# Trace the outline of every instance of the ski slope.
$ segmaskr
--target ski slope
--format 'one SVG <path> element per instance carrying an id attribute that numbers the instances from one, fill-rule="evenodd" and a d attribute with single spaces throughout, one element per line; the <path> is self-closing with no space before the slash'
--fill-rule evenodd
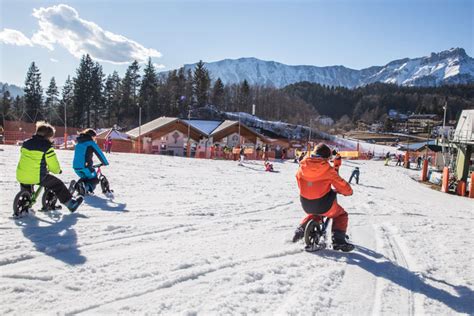
<path id="1" fill-rule="evenodd" d="M 361 168 L 361 185 L 353 185 L 354 193 L 352 197 L 340 197 L 339 201 L 350 214 L 349 233 L 357 249 L 348 254 L 326 250 L 314 254 L 303 252 L 303 244 L 290 242 L 295 227 L 304 215 L 300 208 L 295 177 L 297 165 L 290 162 L 274 164 L 279 173 L 265 173 L 260 162 L 248 162 L 241 168 L 235 162 L 202 160 L 149 155 L 109 154 L 111 165 L 102 169 L 116 192 L 113 199 L 105 198 L 97 189 L 97 195 L 88 197 L 77 213 L 71 214 L 66 210 L 48 214 L 41 213 L 18 220 L 10 218 L 12 201 L 18 189 L 14 176 L 20 148 L 12 146 L 0 146 L 0 314 L 146 314 L 290 314 L 294 315 L 335 314 L 369 315 L 474 314 L 473 232 L 474 200 L 439 193 L 412 179 L 418 172 L 395 167 L 384 167 L 381 161 L 344 161 L 340 173 L 347 179 L 355 165 Z M 72 152 L 57 151 L 64 170 L 61 178 L 67 182 L 74 177 L 71 168 Z"/>

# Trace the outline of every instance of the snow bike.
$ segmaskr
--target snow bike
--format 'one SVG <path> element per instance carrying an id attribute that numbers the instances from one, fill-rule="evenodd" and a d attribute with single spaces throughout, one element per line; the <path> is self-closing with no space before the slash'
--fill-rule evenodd
<path id="1" fill-rule="evenodd" d="M 102 191 L 103 194 L 110 194 L 114 191 L 110 189 L 110 185 L 108 179 L 103 174 L 101 170 L 101 166 L 104 164 L 96 164 L 98 165 L 93 165 L 93 168 L 96 169 L 97 177 L 99 181 Z M 86 186 L 85 179 L 80 179 L 79 181 L 72 180 L 69 186 L 69 190 L 73 195 L 74 191 L 77 191 L 78 195 L 84 196 L 90 193 L 86 188 Z"/>
<path id="2" fill-rule="evenodd" d="M 33 206 L 36 202 L 44 187 L 39 186 L 35 191 L 33 185 L 31 191 L 21 189 L 22 190 L 15 196 L 13 204 L 13 217 L 16 218 L 28 213 Z M 57 198 L 54 192 L 50 190 L 45 190 L 42 197 L 42 207 L 41 211 L 45 212 L 53 210 L 61 209 L 61 205 L 57 205 Z"/>
<path id="3" fill-rule="evenodd" d="M 327 248 L 327 236 L 326 231 L 329 224 L 330 218 L 321 216 L 322 220 L 321 222 L 315 219 L 309 220 L 305 228 L 304 235 L 305 245 L 306 243 L 305 250 L 311 252 L 318 251 Z"/>

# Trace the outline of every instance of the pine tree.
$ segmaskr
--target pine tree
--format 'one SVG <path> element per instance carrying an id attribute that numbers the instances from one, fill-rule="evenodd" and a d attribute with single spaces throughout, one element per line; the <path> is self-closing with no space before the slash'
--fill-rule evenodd
<path id="1" fill-rule="evenodd" d="M 225 92 L 224 89 L 224 85 L 221 79 L 219 77 L 215 82 L 212 91 L 212 95 L 211 100 L 212 104 L 216 106 L 219 109 L 223 109 L 224 103 L 224 96 Z"/>
<path id="2" fill-rule="evenodd" d="M 108 76 L 106 80 L 104 91 L 104 99 L 105 111 L 103 117 L 102 117 L 107 126 L 109 127 L 113 125 L 112 122 L 117 122 L 118 113 L 120 105 L 121 97 L 121 80 L 117 72 L 114 70 L 113 74 Z"/>
<path id="3" fill-rule="evenodd" d="M 142 108 L 142 123 L 147 122 L 153 119 L 160 114 L 160 110 L 158 107 L 158 81 L 156 72 L 150 57 L 147 64 L 144 69 L 144 73 L 140 88 L 139 95 L 139 103 Z"/>
<path id="4" fill-rule="evenodd" d="M 74 92 L 73 121 L 73 126 L 78 127 L 90 126 L 90 107 L 92 103 L 92 97 L 91 93 L 92 87 L 92 72 L 95 65 L 94 64 L 89 54 L 82 56 L 79 67 L 76 71 L 76 77 L 72 80 L 74 80 Z"/>
<path id="5" fill-rule="evenodd" d="M 194 72 L 193 79 L 193 95 L 194 95 L 193 99 L 195 107 L 203 107 L 208 104 L 209 96 L 210 81 L 210 77 L 209 73 L 205 67 L 204 68 L 204 64 L 201 59 L 196 65 Z"/>
<path id="6" fill-rule="evenodd" d="M 48 118 L 49 123 L 57 124 L 63 120 L 59 117 L 58 121 L 58 113 L 57 113 L 59 101 L 58 97 L 59 93 L 54 77 L 51 77 L 50 83 L 46 92 L 46 98 L 43 109 L 43 114 L 45 118 Z"/>
<path id="7" fill-rule="evenodd" d="M 137 117 L 138 93 L 138 89 L 140 86 L 140 77 L 139 70 L 140 68 L 136 59 L 127 69 L 124 78 L 122 82 L 122 92 L 120 108 L 118 118 L 118 123 L 121 124 L 131 125 L 138 120 L 132 119 Z"/>
<path id="8" fill-rule="evenodd" d="M 244 80 L 240 86 L 239 93 L 238 101 L 239 111 L 241 111 L 250 112 L 251 100 L 250 86 L 249 85 L 247 80 Z"/>
<path id="9" fill-rule="evenodd" d="M 92 69 L 91 76 L 91 92 L 90 90 L 91 98 L 91 107 L 93 127 L 95 128 L 99 127 L 99 121 L 105 114 L 105 104 L 103 95 L 104 81 L 104 75 L 102 70 L 102 66 L 98 63 L 95 63 Z"/>
<path id="10" fill-rule="evenodd" d="M 40 113 L 42 105 L 42 98 L 43 90 L 41 86 L 41 75 L 39 69 L 36 67 L 35 62 L 32 62 L 29 68 L 26 76 L 24 92 L 25 92 L 25 112 L 28 118 L 32 121 L 42 118 Z"/>
<path id="11" fill-rule="evenodd" d="M 11 98 L 10 93 L 7 89 L 3 94 L 1 102 L 1 112 L 3 116 L 4 119 L 8 119 L 10 118 L 11 106 Z"/>
<path id="12" fill-rule="evenodd" d="M 75 100 L 74 95 L 74 85 L 69 75 L 62 89 L 62 97 L 60 102 L 60 106 L 58 110 L 58 114 L 63 117 L 64 123 L 69 127 L 72 123 L 71 117 L 73 113 L 74 101 Z"/>

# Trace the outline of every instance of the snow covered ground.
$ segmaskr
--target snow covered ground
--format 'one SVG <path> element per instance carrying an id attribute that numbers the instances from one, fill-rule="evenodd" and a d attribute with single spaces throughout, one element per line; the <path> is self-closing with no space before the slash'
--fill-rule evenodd
<path id="1" fill-rule="evenodd" d="M 384 167 L 381 161 L 344 161 L 340 172 L 346 179 L 355 165 L 361 168 L 361 185 L 353 185 L 355 195 L 338 199 L 350 214 L 350 239 L 358 245 L 354 252 L 347 254 L 326 250 L 313 254 L 304 252 L 302 243 L 290 243 L 295 226 L 304 215 L 300 207 L 295 179 L 296 165 L 292 163 L 275 163 L 276 173 L 264 173 L 262 163 L 248 162 L 243 168 L 230 161 L 215 161 L 146 155 L 110 154 L 111 166 L 103 169 L 115 191 L 113 201 L 100 194 L 86 198 L 85 204 L 74 215 L 65 210 L 49 214 L 38 213 L 16 221 L 10 218 L 12 201 L 18 189 L 15 178 L 19 147 L 0 146 L 0 314 L 102 314 L 106 313 L 199 314 L 351 314 L 356 315 L 403 314 L 474 314 L 473 200 L 437 192 L 413 180 L 419 172 L 393 167 Z M 63 167 L 62 179 L 69 182 L 73 177 L 71 166 L 72 152 L 58 151 Z"/>

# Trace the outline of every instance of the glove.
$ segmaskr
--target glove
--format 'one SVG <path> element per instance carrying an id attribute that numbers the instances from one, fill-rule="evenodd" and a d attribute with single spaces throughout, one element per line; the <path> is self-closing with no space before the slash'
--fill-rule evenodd
<path id="1" fill-rule="evenodd" d="M 59 174 L 63 174 L 61 173 L 64 171 L 60 170 Z"/>

